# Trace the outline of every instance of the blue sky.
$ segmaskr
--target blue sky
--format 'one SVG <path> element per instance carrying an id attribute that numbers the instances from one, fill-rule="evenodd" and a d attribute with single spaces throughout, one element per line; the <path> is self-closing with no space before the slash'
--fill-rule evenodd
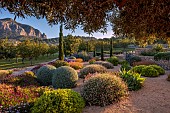
<path id="1" fill-rule="evenodd" d="M 16 21 L 20 23 L 27 24 L 41 31 L 41 32 L 46 34 L 48 38 L 52 38 L 60 36 L 59 35 L 59 25 L 57 25 L 49 26 L 46 20 L 44 19 L 37 19 L 34 17 L 27 17 L 26 19 L 18 18 L 16 18 Z M 66 30 L 63 31 L 64 36 L 69 35 L 67 34 L 72 34 L 73 36 L 77 35 L 76 36 L 80 35 L 78 36 L 89 36 L 88 34 L 84 33 L 84 31 L 79 28 L 78 29 L 77 28 L 73 34 L 72 31 Z M 102 33 L 94 33 L 93 36 L 97 38 L 110 38 L 112 36 L 113 32 L 111 29 L 110 25 L 108 28 L 107 35 L 105 32 L 104 36 Z M 4 10 L 0 10 L 0 19 L 5 18 L 10 18 L 14 19 L 14 15 L 10 14 L 9 12 Z"/>

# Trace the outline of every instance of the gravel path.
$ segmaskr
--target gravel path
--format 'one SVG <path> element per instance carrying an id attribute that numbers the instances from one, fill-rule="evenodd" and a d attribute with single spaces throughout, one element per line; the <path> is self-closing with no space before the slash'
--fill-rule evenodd
<path id="1" fill-rule="evenodd" d="M 129 97 L 124 100 L 114 104 L 104 107 L 93 106 L 87 107 L 83 110 L 83 113 L 170 113 L 170 82 L 166 81 L 167 75 L 170 71 L 168 72 L 167 70 L 166 74 L 159 77 L 153 78 L 146 78 L 146 80 L 144 84 L 144 87 L 138 91 L 132 91 L 129 93 Z M 116 66 L 114 70 L 115 72 L 115 69 L 119 69 L 119 66 Z"/>

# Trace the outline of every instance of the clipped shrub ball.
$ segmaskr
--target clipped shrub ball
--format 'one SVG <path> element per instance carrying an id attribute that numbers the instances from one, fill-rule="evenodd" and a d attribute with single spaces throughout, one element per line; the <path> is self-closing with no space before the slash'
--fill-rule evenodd
<path id="1" fill-rule="evenodd" d="M 57 89 L 59 90 L 49 91 L 45 92 L 34 104 L 34 105 L 31 109 L 32 113 L 81 113 L 83 108 L 85 107 L 85 103 L 83 98 L 82 98 L 80 94 L 70 89 Z"/>
<path id="2" fill-rule="evenodd" d="M 39 86 L 40 85 L 37 80 L 37 78 L 33 72 L 31 71 L 27 71 L 22 74 L 17 76 L 11 77 L 8 79 L 6 81 L 7 84 L 12 84 L 16 86 L 24 87 L 29 86 Z"/>
<path id="3" fill-rule="evenodd" d="M 103 73 L 107 72 L 107 69 L 103 66 L 95 64 L 91 64 L 93 65 L 88 65 L 84 67 L 84 68 L 80 70 L 80 76 L 78 77 L 83 78 L 85 78 L 86 75 L 96 73 L 96 72 L 99 73 Z"/>
<path id="4" fill-rule="evenodd" d="M 159 75 L 164 75 L 165 74 L 165 70 L 161 67 L 157 65 L 150 65 L 150 67 L 152 67 L 158 71 Z"/>
<path id="5" fill-rule="evenodd" d="M 121 71 L 120 74 L 120 76 L 127 85 L 129 90 L 132 91 L 130 90 L 135 90 L 133 91 L 141 89 L 141 87 L 142 87 L 145 80 L 145 78 L 141 78 L 141 75 L 139 73 L 135 73 L 128 71 Z"/>
<path id="6" fill-rule="evenodd" d="M 53 65 L 54 66 L 57 68 L 63 66 L 69 66 L 69 63 L 65 61 L 58 60 L 54 62 Z"/>
<path id="7" fill-rule="evenodd" d="M 149 66 L 147 66 L 143 68 L 141 74 L 142 76 L 149 77 L 155 77 L 159 76 L 159 72 L 154 68 Z"/>
<path id="8" fill-rule="evenodd" d="M 42 67 L 38 69 L 36 76 L 37 76 L 37 79 L 41 84 L 46 86 L 47 85 L 51 85 L 52 83 L 52 81 L 53 71 L 57 68 L 51 65 L 45 65 L 43 66 Z"/>
<path id="9" fill-rule="evenodd" d="M 115 66 L 117 66 L 119 62 L 118 58 L 115 56 L 112 57 L 107 59 L 107 61 L 111 63 Z"/>
<path id="10" fill-rule="evenodd" d="M 143 68 L 147 66 L 144 65 L 138 65 L 140 66 L 136 66 L 131 69 L 132 72 L 139 73 L 140 74 L 141 73 Z"/>
<path id="11" fill-rule="evenodd" d="M 97 61 L 93 64 L 98 64 L 103 66 L 107 68 L 108 69 L 113 69 L 114 67 L 112 63 L 103 61 Z"/>
<path id="12" fill-rule="evenodd" d="M 109 105 L 116 101 L 118 101 L 123 97 L 127 95 L 127 88 L 126 84 L 122 81 L 122 79 L 116 76 L 111 75 L 111 74 L 106 73 L 104 74 L 99 74 L 93 77 L 91 77 L 86 81 L 82 87 L 81 92 L 82 97 L 84 98 L 87 104 L 91 105 L 104 106 Z"/>
<path id="13" fill-rule="evenodd" d="M 72 88 L 76 86 L 76 82 L 78 79 L 78 75 L 76 71 L 77 70 L 75 70 L 72 68 L 67 66 L 63 66 L 58 68 L 54 71 L 52 80 L 52 84 L 54 88 Z"/>

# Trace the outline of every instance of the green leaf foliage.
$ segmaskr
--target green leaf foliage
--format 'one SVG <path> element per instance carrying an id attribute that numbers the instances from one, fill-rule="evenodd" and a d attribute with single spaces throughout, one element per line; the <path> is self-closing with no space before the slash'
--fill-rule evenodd
<path id="1" fill-rule="evenodd" d="M 142 88 L 140 87 L 142 87 L 145 80 L 145 78 L 141 78 L 141 75 L 137 73 L 135 73 L 128 71 L 124 70 L 120 72 L 120 76 L 127 85 L 129 90 L 138 90 Z"/>

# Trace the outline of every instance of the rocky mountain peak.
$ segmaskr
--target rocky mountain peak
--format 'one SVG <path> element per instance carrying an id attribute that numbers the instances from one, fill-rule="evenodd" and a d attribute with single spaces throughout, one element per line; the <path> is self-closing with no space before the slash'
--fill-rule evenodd
<path id="1" fill-rule="evenodd" d="M 22 37 L 20 36 L 33 37 L 43 39 L 47 39 L 47 36 L 43 33 L 42 33 L 37 29 L 36 29 L 29 25 L 19 23 L 10 18 L 3 18 L 5 19 L 0 19 L 0 38 L 8 37 L 9 38 Z"/>

